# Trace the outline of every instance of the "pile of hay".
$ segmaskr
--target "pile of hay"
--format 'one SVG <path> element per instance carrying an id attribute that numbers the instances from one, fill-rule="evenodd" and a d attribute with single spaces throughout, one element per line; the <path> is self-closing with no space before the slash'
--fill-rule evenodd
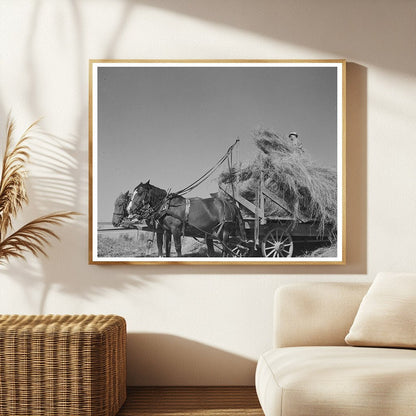
<path id="1" fill-rule="evenodd" d="M 321 247 L 311 252 L 306 254 L 306 257 L 318 257 L 322 258 L 326 257 L 331 258 L 336 258 L 337 254 L 337 245 L 338 244 L 334 243 L 330 246 L 326 247 Z"/>
<path id="2" fill-rule="evenodd" d="M 262 171 L 265 187 L 274 193 L 284 201 L 297 220 L 304 219 L 316 219 L 319 223 L 319 228 L 322 233 L 328 227 L 332 230 L 336 230 L 337 216 L 337 178 L 335 169 L 316 164 L 304 150 L 299 142 L 283 137 L 272 131 L 263 129 L 258 129 L 253 132 L 252 137 L 258 150 L 254 158 L 245 165 L 238 168 L 235 166 L 219 175 L 219 183 L 223 187 L 237 182 L 239 194 L 254 203 Z M 287 217 L 291 215 L 266 197 L 265 204 L 265 216 L 276 216 Z"/>

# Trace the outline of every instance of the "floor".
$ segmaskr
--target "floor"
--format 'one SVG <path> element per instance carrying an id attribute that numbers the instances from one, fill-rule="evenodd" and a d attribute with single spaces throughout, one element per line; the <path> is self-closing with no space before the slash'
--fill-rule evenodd
<path id="1" fill-rule="evenodd" d="M 127 396 L 127 400 L 117 416 L 136 416 L 140 415 L 155 416 L 242 416 L 248 415 L 251 416 L 264 416 L 257 399 L 254 387 L 240 387 L 128 387 Z"/>

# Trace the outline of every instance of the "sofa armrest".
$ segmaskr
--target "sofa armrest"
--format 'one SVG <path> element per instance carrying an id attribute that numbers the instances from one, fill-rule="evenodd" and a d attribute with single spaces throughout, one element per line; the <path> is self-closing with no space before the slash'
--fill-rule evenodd
<path id="1" fill-rule="evenodd" d="M 336 346 L 346 345 L 344 339 L 352 324 L 359 306 L 370 285 L 366 283 L 303 283 L 284 286 L 276 290 L 274 304 L 274 347 L 309 346 L 323 346 L 327 345 Z"/>

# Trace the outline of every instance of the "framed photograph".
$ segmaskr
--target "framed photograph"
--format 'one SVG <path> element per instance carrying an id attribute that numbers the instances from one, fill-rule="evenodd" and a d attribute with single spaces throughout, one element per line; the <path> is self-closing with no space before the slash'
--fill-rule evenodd
<path id="1" fill-rule="evenodd" d="M 250 60 L 240 61 L 228 60 L 208 61 L 90 60 L 90 177 L 89 260 L 91 264 L 130 263 L 144 264 L 345 264 L 345 60 Z"/>

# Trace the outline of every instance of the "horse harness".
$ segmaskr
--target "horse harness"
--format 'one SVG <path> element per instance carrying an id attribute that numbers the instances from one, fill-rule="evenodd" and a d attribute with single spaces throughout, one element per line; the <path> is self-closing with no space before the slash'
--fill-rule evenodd
<path id="1" fill-rule="evenodd" d="M 185 218 L 181 218 L 177 215 L 169 211 L 171 200 L 175 196 L 171 194 L 167 194 L 156 206 L 152 206 L 148 201 L 145 205 L 140 211 L 140 216 L 151 223 L 155 229 L 160 224 L 164 217 L 168 215 L 173 217 L 179 220 L 183 223 L 183 232 L 185 227 L 185 226 L 188 221 L 190 208 L 190 200 L 185 198 Z"/>
<path id="2" fill-rule="evenodd" d="M 155 221 L 160 223 L 165 216 L 170 216 L 179 220 L 182 224 L 182 235 L 185 236 L 185 228 L 188 223 L 189 225 L 189 219 L 190 207 L 191 203 L 189 198 L 185 198 L 185 209 L 184 218 L 181 218 L 180 216 L 169 211 L 170 206 L 173 196 L 168 194 L 163 200 L 161 206 L 155 213 Z"/>
<path id="3" fill-rule="evenodd" d="M 228 210 L 228 216 L 227 213 L 227 206 L 224 200 L 218 199 L 223 205 L 223 218 L 214 228 L 211 233 L 201 229 L 194 225 L 189 223 L 189 217 L 191 204 L 191 200 L 189 198 L 185 198 L 185 212 L 183 218 L 176 214 L 168 211 L 172 200 L 175 196 L 174 194 L 167 194 L 157 206 L 153 208 L 148 202 L 146 209 L 143 209 L 143 218 L 150 221 L 153 225 L 155 230 L 166 216 L 170 216 L 182 222 L 182 235 L 185 236 L 185 231 L 186 225 L 189 225 L 207 236 L 215 237 L 217 238 L 221 233 L 224 227 L 228 223 L 233 223 L 231 210 Z"/>

